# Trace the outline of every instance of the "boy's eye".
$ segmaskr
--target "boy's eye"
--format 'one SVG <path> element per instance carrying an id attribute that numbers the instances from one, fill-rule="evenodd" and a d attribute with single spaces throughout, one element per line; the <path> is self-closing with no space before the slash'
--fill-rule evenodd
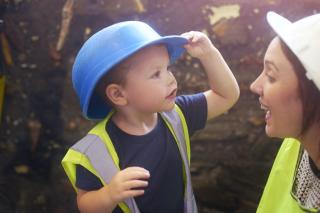
<path id="1" fill-rule="evenodd" d="M 158 78 L 160 75 L 160 71 L 156 71 L 151 77 L 152 78 Z"/>

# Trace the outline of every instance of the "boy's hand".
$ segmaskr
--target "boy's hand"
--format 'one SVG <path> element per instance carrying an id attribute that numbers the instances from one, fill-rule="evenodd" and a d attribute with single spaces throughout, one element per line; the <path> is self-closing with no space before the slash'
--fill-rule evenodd
<path id="1" fill-rule="evenodd" d="M 207 35 L 201 32 L 197 31 L 191 31 L 189 32 L 188 32 L 181 34 L 181 36 L 186 38 L 189 42 L 185 45 L 184 46 L 189 54 L 193 57 L 199 58 L 200 59 L 204 56 L 205 56 L 213 50 L 217 49 L 213 46 L 213 45 L 209 38 L 208 39 Z"/>
<path id="2" fill-rule="evenodd" d="M 109 196 L 113 202 L 118 203 L 130 197 L 133 197 L 138 196 L 144 194 L 144 190 L 140 188 L 145 187 L 148 185 L 148 181 L 146 181 L 150 176 L 149 171 L 143 168 L 139 167 L 129 167 L 125 169 L 118 172 L 112 179 L 109 185 L 105 187 Z"/>
<path id="3" fill-rule="evenodd" d="M 207 75 L 210 88 L 210 90 L 204 92 L 207 102 L 207 120 L 215 117 L 227 111 L 231 107 L 233 106 L 238 99 L 240 94 L 238 85 L 236 80 L 233 74 L 222 56 L 218 50 L 204 33 L 196 31 L 191 31 L 180 35 L 186 38 L 189 42 L 184 46 L 190 55 L 199 59 L 200 60 Z"/>

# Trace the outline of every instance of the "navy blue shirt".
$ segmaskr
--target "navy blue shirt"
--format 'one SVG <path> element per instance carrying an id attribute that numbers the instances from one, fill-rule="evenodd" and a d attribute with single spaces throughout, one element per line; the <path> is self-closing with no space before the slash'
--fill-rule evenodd
<path id="1" fill-rule="evenodd" d="M 147 134 L 141 136 L 131 135 L 121 130 L 110 120 L 105 127 L 107 131 L 118 155 L 120 167 L 122 169 L 133 166 L 137 166 L 145 168 L 150 172 L 150 177 L 148 187 L 146 187 L 144 195 L 134 198 L 141 213 L 150 212 L 166 212 L 171 213 L 183 212 L 183 197 L 184 192 L 182 160 L 176 143 L 171 133 L 162 118 L 158 115 L 158 122 L 155 128 Z M 207 117 L 207 105 L 206 100 L 203 94 L 190 95 L 178 96 L 175 103 L 179 105 L 185 116 L 190 136 L 197 130 L 202 129 L 205 125 Z M 88 191 L 100 189 L 103 186 L 97 177 L 81 166 L 77 166 L 76 175 L 77 175 L 76 186 L 81 189 Z M 113 212 L 122 212 L 118 206 Z"/>

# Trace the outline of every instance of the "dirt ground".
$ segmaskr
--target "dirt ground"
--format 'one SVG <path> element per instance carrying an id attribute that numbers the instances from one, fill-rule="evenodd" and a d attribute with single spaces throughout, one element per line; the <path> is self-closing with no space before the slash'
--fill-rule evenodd
<path id="1" fill-rule="evenodd" d="M 200 0 L 196 1 L 188 0 L 120 0 L 116 1 L 98 0 L 78 0 L 73 2 L 73 6 L 68 9 L 66 3 L 72 1 L 56 0 L 1 0 L 0 5 L 0 18 L 4 20 L 4 29 L 13 61 L 13 65 L 4 65 L 3 72 L 6 77 L 5 96 L 0 128 L 0 212 L 38 213 L 43 212 L 63 213 L 68 212 L 77 212 L 75 194 L 62 169 L 60 162 L 68 147 L 85 135 L 94 123 L 83 118 L 71 83 L 70 72 L 76 54 L 82 44 L 91 34 L 104 27 L 113 23 L 126 20 L 141 20 L 147 22 L 162 34 L 178 34 L 191 30 L 199 30 L 207 33 L 214 44 L 218 47 L 233 71 L 239 83 L 241 91 L 240 100 L 228 113 L 208 123 L 205 129 L 192 137 L 192 173 L 194 188 L 200 212 L 220 213 L 225 212 L 255 212 L 260 197 L 269 171 L 281 140 L 267 138 L 264 133 L 264 113 L 259 109 L 257 97 L 249 92 L 249 85 L 258 75 L 262 68 L 263 55 L 269 42 L 274 35 L 265 20 L 266 11 L 273 10 L 279 12 L 293 21 L 305 16 L 320 11 L 320 2 L 316 0 L 268 0 L 264 1 Z M 193 93 L 207 88 L 206 77 L 199 62 L 186 55 L 175 64 L 174 73 L 179 83 L 179 94 Z M 67 10 L 62 16 L 64 5 Z M 72 17 L 68 26 L 68 17 Z M 66 35 L 63 41 L 61 33 Z"/>

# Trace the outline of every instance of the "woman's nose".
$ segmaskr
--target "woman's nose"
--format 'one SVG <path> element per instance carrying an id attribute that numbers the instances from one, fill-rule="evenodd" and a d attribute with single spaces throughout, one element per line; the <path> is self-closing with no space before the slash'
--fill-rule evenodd
<path id="1" fill-rule="evenodd" d="M 261 74 L 255 81 L 251 83 L 250 88 L 250 90 L 254 93 L 258 94 L 260 97 L 262 94 L 262 89 L 261 80 L 260 82 Z"/>

